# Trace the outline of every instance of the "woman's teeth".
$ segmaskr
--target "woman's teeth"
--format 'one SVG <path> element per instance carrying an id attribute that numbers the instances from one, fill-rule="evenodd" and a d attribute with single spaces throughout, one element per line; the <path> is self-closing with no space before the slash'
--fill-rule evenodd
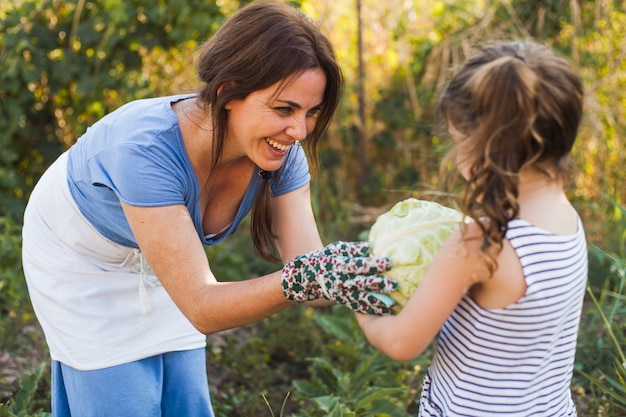
<path id="1" fill-rule="evenodd" d="M 269 138 L 265 138 L 266 143 L 267 143 L 274 148 L 281 151 L 286 151 L 289 149 L 290 145 L 283 145 L 276 142 L 273 139 Z"/>

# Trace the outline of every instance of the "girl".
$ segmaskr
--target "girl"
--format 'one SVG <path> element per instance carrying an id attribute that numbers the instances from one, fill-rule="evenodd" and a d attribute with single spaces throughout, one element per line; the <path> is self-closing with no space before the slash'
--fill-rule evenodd
<path id="1" fill-rule="evenodd" d="M 576 416 L 576 411 L 569 388 L 573 370 L 578 329 L 587 276 L 587 249 L 582 222 L 564 192 L 571 152 L 582 115 L 583 87 L 580 79 L 567 62 L 547 47 L 528 41 L 495 44 L 487 47 L 468 60 L 451 80 L 442 95 L 438 109 L 454 142 L 453 151 L 458 169 L 467 182 L 460 203 L 461 210 L 473 221 L 452 234 L 437 254 L 424 279 L 402 311 L 396 316 L 377 317 L 357 314 L 357 319 L 371 344 L 394 359 L 407 360 L 419 356 L 439 332 L 435 357 L 425 376 L 420 402 L 419 416 Z"/>

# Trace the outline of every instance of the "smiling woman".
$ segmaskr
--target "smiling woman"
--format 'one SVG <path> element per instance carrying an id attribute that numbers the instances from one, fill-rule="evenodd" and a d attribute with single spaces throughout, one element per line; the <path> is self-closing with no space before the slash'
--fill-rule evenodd
<path id="1" fill-rule="evenodd" d="M 59 157 L 37 184 L 26 209 L 23 231 L 23 265 L 33 306 L 44 331 L 52 359 L 52 407 L 54 416 L 131 415 L 135 417 L 159 415 L 213 416 L 209 395 L 204 351 L 206 334 L 254 322 L 298 302 L 342 303 L 359 312 L 386 313 L 390 310 L 369 292 L 394 290 L 395 282 L 378 274 L 389 268 L 388 260 L 369 257 L 367 243 L 338 243 L 322 246 L 310 201 L 309 158 L 315 165 L 318 142 L 338 106 L 342 90 L 342 76 L 330 43 L 309 18 L 296 9 L 279 2 L 263 1 L 248 5 L 233 16 L 200 49 L 198 73 L 203 85 L 198 94 L 150 98 L 128 103 L 91 126 L 73 147 Z M 231 235 L 251 212 L 251 238 L 263 259 L 286 262 L 281 270 L 261 277 L 221 283 L 210 268 L 203 246 L 218 244 Z"/>
<path id="2" fill-rule="evenodd" d="M 290 147 L 298 141 L 304 141 L 315 126 L 317 120 L 315 116 L 323 101 L 326 77 L 323 71 L 318 68 L 304 71 L 294 76 L 285 84 L 276 83 L 266 88 L 251 93 L 243 100 L 231 100 L 225 107 L 229 112 L 230 125 L 225 142 L 229 148 L 224 149 L 223 163 L 226 157 L 233 159 L 246 157 L 255 165 L 266 171 L 278 171 Z"/>

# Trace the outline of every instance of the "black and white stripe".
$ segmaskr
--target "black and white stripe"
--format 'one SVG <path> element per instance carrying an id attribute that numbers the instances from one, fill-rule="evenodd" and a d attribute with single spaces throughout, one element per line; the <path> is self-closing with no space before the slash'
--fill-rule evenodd
<path id="1" fill-rule="evenodd" d="M 420 416 L 525 416 L 576 416 L 576 411 L 571 399 L 570 386 L 573 370 L 578 329 L 587 279 L 587 248 L 583 228 L 580 222 L 578 233 L 570 236 L 556 236 L 537 228 L 522 220 L 510 221 L 507 237 L 518 254 L 527 281 L 527 292 L 518 302 L 501 309 L 486 309 L 479 306 L 469 295 L 465 296 L 443 327 L 440 333 L 435 358 L 429 370 L 430 388 L 425 394 L 432 407 L 420 407 Z M 440 409 L 436 414 L 426 409 Z"/>

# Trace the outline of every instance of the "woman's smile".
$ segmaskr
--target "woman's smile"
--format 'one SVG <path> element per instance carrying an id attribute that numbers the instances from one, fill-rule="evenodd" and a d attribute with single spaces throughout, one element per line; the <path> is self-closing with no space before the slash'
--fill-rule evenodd
<path id="1" fill-rule="evenodd" d="M 267 137 L 266 136 L 265 140 L 268 145 L 269 145 L 271 150 L 276 154 L 284 155 L 288 150 L 292 144 L 292 142 L 286 143 L 281 143 L 278 141 L 274 139 Z"/>

